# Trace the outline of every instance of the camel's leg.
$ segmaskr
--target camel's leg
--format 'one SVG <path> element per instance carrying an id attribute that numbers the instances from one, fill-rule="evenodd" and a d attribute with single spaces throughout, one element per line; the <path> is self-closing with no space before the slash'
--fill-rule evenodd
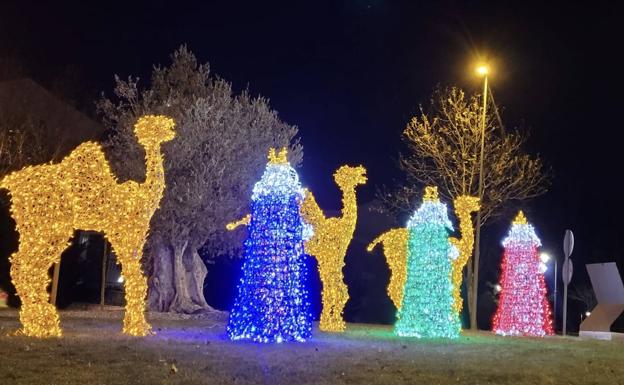
<path id="1" fill-rule="evenodd" d="M 344 320 L 343 315 L 344 308 L 349 298 L 347 285 L 344 282 L 342 275 L 342 273 L 336 283 L 336 288 L 337 294 L 336 303 L 334 311 L 334 316 L 336 320 L 336 324 L 340 325 L 341 332 L 347 328 Z"/>
<path id="2" fill-rule="evenodd" d="M 332 322 L 331 313 L 332 315 L 333 293 L 330 284 L 329 280 L 321 278 L 322 284 L 322 302 L 323 306 L 320 318 L 320 322 L 319 326 L 321 330 L 326 331 L 334 331 L 335 328 Z"/>
<path id="3" fill-rule="evenodd" d="M 124 247 L 123 241 L 119 242 L 111 241 L 116 252 L 118 261 L 121 265 L 124 282 L 126 305 L 124 320 L 123 333 L 134 336 L 147 336 L 150 332 L 151 328 L 145 318 L 147 287 L 147 280 L 142 270 L 140 258 L 144 244 L 142 241 L 139 246 L 135 248 Z"/>
<path id="4" fill-rule="evenodd" d="M 342 282 L 342 275 L 322 277 L 323 289 L 322 293 L 323 305 L 320 322 L 320 329 L 324 331 L 337 332 L 344 331 L 346 326 L 342 316 L 342 310 L 348 299 L 348 294 L 346 289 L 346 285 Z"/>
<path id="5" fill-rule="evenodd" d="M 67 246 L 67 241 L 71 235 L 52 237 L 55 239 L 48 239 L 30 238 L 28 233 L 19 235 L 24 241 L 20 242 L 19 251 L 13 254 L 11 258 L 11 276 L 17 292 L 22 302 L 20 310 L 20 320 L 22 324 L 22 332 L 26 335 L 36 337 L 59 337 L 62 333 L 59 324 L 59 317 L 54 305 L 50 304 L 47 289 L 51 279 L 48 274 L 48 270 L 54 261 L 58 261 L 62 252 Z"/>

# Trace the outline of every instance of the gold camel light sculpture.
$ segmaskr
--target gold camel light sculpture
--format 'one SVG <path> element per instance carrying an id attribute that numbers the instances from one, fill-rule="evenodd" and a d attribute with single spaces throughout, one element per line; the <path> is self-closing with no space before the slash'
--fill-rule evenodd
<path id="1" fill-rule="evenodd" d="M 146 156 L 146 179 L 142 184 L 131 180 L 120 184 L 111 171 L 101 146 L 94 142 L 83 143 L 59 163 L 30 166 L 7 175 L 0 183 L 0 188 L 8 189 L 11 197 L 11 210 L 19 236 L 19 248 L 11 257 L 11 277 L 22 303 L 20 310 L 21 332 L 27 336 L 42 337 L 62 336 L 58 314 L 53 305 L 48 302 L 47 287 L 51 281 L 47 271 L 53 263 L 58 263 L 62 252 L 67 246 L 76 229 L 100 231 L 104 233 L 115 252 L 124 277 L 126 308 L 122 332 L 135 336 L 146 336 L 151 329 L 145 318 L 145 302 L 147 283 L 141 267 L 140 259 L 152 216 L 158 207 L 165 188 L 163 161 L 160 144 L 174 139 L 174 121 L 167 116 L 142 116 L 133 127 L 139 143 L 144 147 Z"/>
<path id="2" fill-rule="evenodd" d="M 367 182 L 365 167 L 342 166 L 334 174 L 335 182 L 342 192 L 342 201 L 343 207 L 340 217 L 326 218 L 311 192 L 306 190 L 305 197 L 300 211 L 305 221 L 311 224 L 314 229 L 314 234 L 304 244 L 306 254 L 316 257 L 322 286 L 322 300 L 323 305 L 319 328 L 324 331 L 340 332 L 345 330 L 346 326 L 343 317 L 343 309 L 349 297 L 347 288 L 343 276 L 344 258 L 354 232 L 357 219 L 357 205 L 355 187 Z"/>

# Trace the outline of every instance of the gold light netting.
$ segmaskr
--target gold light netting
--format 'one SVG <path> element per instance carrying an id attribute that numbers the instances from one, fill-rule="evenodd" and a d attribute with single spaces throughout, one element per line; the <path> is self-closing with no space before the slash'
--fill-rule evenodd
<path id="1" fill-rule="evenodd" d="M 321 330 L 336 332 L 344 331 L 346 327 L 343 317 L 343 309 L 349 298 L 347 287 L 344 282 L 343 275 L 344 260 L 348 246 L 351 242 L 357 219 L 357 205 L 355 187 L 367 181 L 365 168 L 361 166 L 354 167 L 348 166 L 342 166 L 334 174 L 335 182 L 342 192 L 342 216 L 326 218 L 311 192 L 306 191 L 305 198 L 301 207 L 301 214 L 306 222 L 310 223 L 314 230 L 313 236 L 305 242 L 305 249 L 306 253 L 316 258 L 322 284 L 322 299 L 323 307 L 319 326 Z"/>
<path id="2" fill-rule="evenodd" d="M 62 253 L 76 229 L 100 231 L 104 233 L 115 252 L 124 277 L 126 305 L 123 332 L 135 336 L 143 336 L 149 333 L 150 327 L 145 318 L 145 302 L 147 284 L 141 268 L 140 260 L 152 215 L 158 207 L 165 188 L 163 163 L 160 144 L 174 138 L 174 120 L 164 116 L 144 116 L 139 119 L 134 128 L 139 143 L 144 147 L 146 155 L 146 179 L 144 183 L 129 181 L 120 184 L 112 173 L 100 145 L 93 142 L 87 142 L 81 145 L 59 163 L 30 166 L 10 174 L 0 182 L 0 186 L 9 190 L 11 198 L 11 210 L 19 236 L 19 249 L 11 257 L 11 277 L 21 301 L 20 318 L 23 334 L 36 337 L 62 336 L 58 315 L 54 306 L 49 303 L 47 288 L 50 283 L 48 272 L 51 265 L 58 262 Z"/>
<path id="3" fill-rule="evenodd" d="M 388 295 L 393 302 L 396 308 L 400 309 L 402 304 L 404 289 L 407 273 L 407 248 L 409 233 L 408 228 L 395 228 L 383 233 L 368 245 L 367 249 L 370 253 L 380 242 L 382 244 L 387 263 L 390 269 L 390 279 L 387 288 Z"/>
<path id="4" fill-rule="evenodd" d="M 452 263 L 452 267 L 453 297 L 454 297 L 453 308 L 457 314 L 461 313 L 463 305 L 463 300 L 461 296 L 461 286 L 463 279 L 463 269 L 466 264 L 472 255 L 474 242 L 474 229 L 471 214 L 480 209 L 479 200 L 477 197 L 465 196 L 460 196 L 454 200 L 454 209 L 459 221 L 461 239 L 452 237 L 448 240 L 459 250 L 459 255 Z"/>

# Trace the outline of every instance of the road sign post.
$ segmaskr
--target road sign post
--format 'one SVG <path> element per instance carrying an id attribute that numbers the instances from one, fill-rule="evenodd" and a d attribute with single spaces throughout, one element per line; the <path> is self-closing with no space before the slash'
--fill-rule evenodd
<path id="1" fill-rule="evenodd" d="M 563 321 L 562 334 L 565 336 L 567 333 L 567 307 L 568 285 L 570 283 L 573 273 L 573 267 L 572 260 L 568 257 L 570 257 L 573 251 L 574 245 L 574 238 L 573 234 L 571 230 L 566 230 L 564 238 L 563 246 L 565 259 L 562 268 L 562 280 L 564 284 L 563 312 Z"/>

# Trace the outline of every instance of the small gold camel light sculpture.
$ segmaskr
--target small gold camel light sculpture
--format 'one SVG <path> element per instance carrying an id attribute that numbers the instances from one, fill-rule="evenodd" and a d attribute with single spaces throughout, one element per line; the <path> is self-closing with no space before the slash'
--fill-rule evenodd
<path id="1" fill-rule="evenodd" d="M 165 188 L 163 161 L 160 144 L 174 139 L 174 120 L 164 116 L 142 116 L 135 125 L 134 131 L 139 143 L 144 147 L 146 156 L 146 180 L 142 183 L 131 181 L 119 183 L 111 170 L 100 145 L 94 142 L 83 143 L 59 163 L 30 166 L 7 175 L 0 183 L 0 188 L 8 189 L 11 197 L 11 210 L 19 236 L 19 248 L 11 257 L 11 277 L 22 303 L 20 310 L 21 332 L 27 336 L 42 337 L 62 336 L 58 314 L 53 305 L 48 302 L 47 287 L 51 281 L 48 272 L 51 265 L 58 262 L 62 253 L 76 229 L 102 231 L 110 243 L 121 265 L 124 279 L 126 304 L 123 332 L 135 336 L 143 336 L 149 333 L 150 327 L 145 318 L 145 302 L 147 283 L 141 268 L 140 260 L 152 216 L 158 207 Z"/>

